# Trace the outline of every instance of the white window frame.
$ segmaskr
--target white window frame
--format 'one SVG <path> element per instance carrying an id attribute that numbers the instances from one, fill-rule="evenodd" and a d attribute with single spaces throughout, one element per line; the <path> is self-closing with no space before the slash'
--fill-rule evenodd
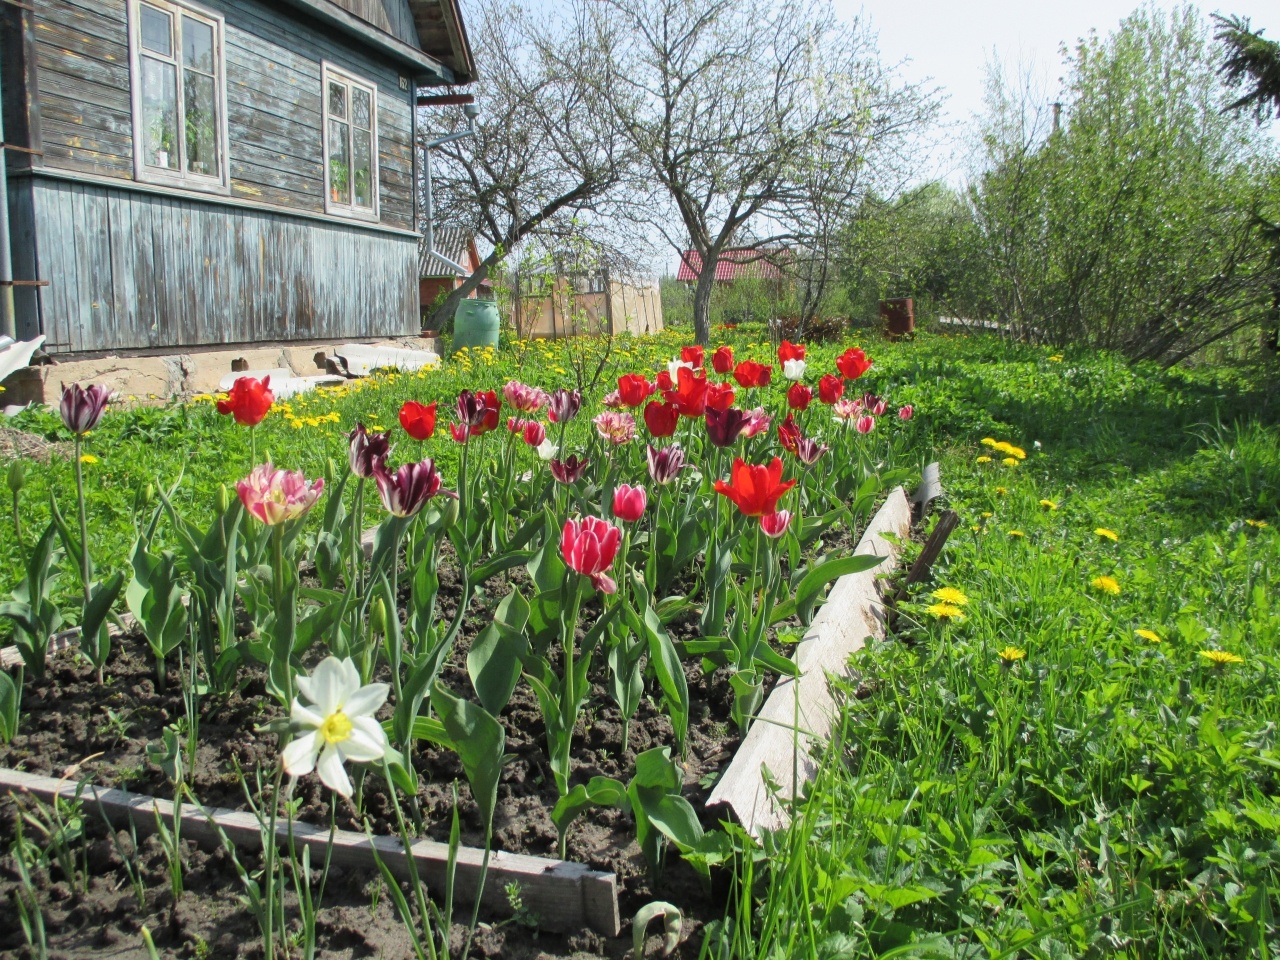
<path id="1" fill-rule="evenodd" d="M 380 179 L 378 113 L 378 87 L 376 83 L 327 62 L 322 62 L 321 81 L 321 139 L 325 208 L 326 214 L 380 223 Z M 347 85 L 349 105 L 351 88 L 360 88 L 370 95 L 371 207 L 360 207 L 355 204 L 354 184 L 348 183 L 349 202 L 334 201 L 332 194 L 330 179 L 329 139 L 330 135 L 329 83 L 331 78 Z M 354 158 L 353 120 L 349 106 L 346 119 L 339 118 L 348 128 L 348 157 Z"/>
<path id="2" fill-rule="evenodd" d="M 225 55 L 225 22 L 223 17 L 198 5 L 177 0 L 128 0 L 130 75 L 134 171 L 135 180 L 203 191 L 230 194 L 230 156 L 227 109 Z M 141 60 L 143 53 L 141 33 L 142 23 L 141 8 L 144 4 L 163 11 L 173 17 L 175 46 L 171 60 L 176 66 L 177 124 L 180 139 L 178 169 L 167 169 L 147 164 L 145 160 L 146 142 L 143 117 Z M 214 84 L 218 120 L 216 132 L 219 161 L 217 170 L 208 176 L 186 171 L 183 162 L 185 154 L 185 119 L 184 72 L 182 58 L 181 19 L 184 15 L 212 27 L 213 32 Z"/>

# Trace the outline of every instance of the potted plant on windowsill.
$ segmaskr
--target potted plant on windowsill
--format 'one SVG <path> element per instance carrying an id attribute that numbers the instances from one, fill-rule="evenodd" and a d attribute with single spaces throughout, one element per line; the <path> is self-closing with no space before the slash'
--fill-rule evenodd
<path id="1" fill-rule="evenodd" d="M 154 166 L 170 169 L 170 157 L 173 146 L 173 132 L 165 118 L 157 117 L 152 120 L 150 140 L 154 146 L 152 156 Z"/>
<path id="2" fill-rule="evenodd" d="M 348 202 L 349 197 L 348 190 L 350 177 L 348 164 L 338 160 L 330 160 L 330 190 L 332 202 L 343 203 Z"/>

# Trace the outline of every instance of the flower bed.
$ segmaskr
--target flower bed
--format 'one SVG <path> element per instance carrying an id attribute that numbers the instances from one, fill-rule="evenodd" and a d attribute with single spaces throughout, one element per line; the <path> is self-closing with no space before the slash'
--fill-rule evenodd
<path id="1" fill-rule="evenodd" d="M 448 480 L 432 456 L 416 461 L 386 433 L 356 423 L 348 438 L 348 469 L 315 479 L 253 459 L 245 477 L 198 523 L 176 504 L 176 486 L 139 510 L 129 577 L 95 575 L 82 477 L 81 440 L 98 422 L 107 398 L 97 389 L 69 388 L 62 415 L 76 442 L 77 512 L 72 522 L 58 514 L 26 552 L 27 577 L 16 601 L 0 609 L 13 623 L 28 675 L 0 681 L 9 754 L 51 771 L 113 741 L 143 740 L 99 768 L 123 782 L 134 764 L 161 772 L 132 772 L 178 801 L 237 805 L 256 812 L 268 836 L 284 821 L 334 822 L 409 839 L 434 825 L 449 842 L 619 861 L 630 846 L 651 897 L 656 876 L 703 877 L 734 853 L 732 838 L 704 820 L 694 804 L 753 717 L 774 678 L 797 671 L 785 652 L 833 579 L 879 561 L 850 555 L 856 535 L 885 486 L 907 476 L 896 431 L 914 412 L 848 389 L 872 368 L 862 350 L 847 349 L 821 377 L 811 377 L 803 346 L 782 343 L 774 365 L 690 346 L 664 370 L 623 374 L 598 409 L 577 389 L 545 390 L 518 382 L 457 394 L 448 429 L 458 457 Z M 246 872 L 263 952 L 287 951 L 287 936 L 315 945 L 317 913 L 303 866 L 268 846 L 257 878 Z M 65 616 L 50 587 L 65 557 L 80 581 L 81 666 L 62 660 L 46 673 L 45 641 Z M 429 907 L 421 884 L 410 884 L 407 901 L 392 897 L 416 949 L 447 948 L 452 906 Z M 252 433 L 271 408 L 270 385 L 245 378 L 218 405 Z M 417 443 L 438 444 L 437 405 L 408 401 L 400 409 L 401 428 Z M 384 510 L 369 557 L 359 546 L 362 520 L 375 496 Z M 121 596 L 138 628 L 117 642 L 106 623 Z M 110 704 L 105 728 L 78 729 L 77 711 L 94 712 L 98 698 Z M 46 729 L 32 738 L 22 727 L 33 718 Z M 24 686 L 30 690 L 24 719 L 17 704 Z M 28 913 L 39 903 L 21 890 Z"/>

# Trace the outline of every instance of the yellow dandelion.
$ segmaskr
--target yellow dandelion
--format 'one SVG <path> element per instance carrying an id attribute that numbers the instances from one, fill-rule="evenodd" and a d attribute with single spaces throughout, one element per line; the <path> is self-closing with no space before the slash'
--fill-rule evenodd
<path id="1" fill-rule="evenodd" d="M 989 519 L 993 517 L 993 513 L 989 511 L 985 511 L 980 514 L 983 519 Z"/>
<path id="2" fill-rule="evenodd" d="M 934 599 L 946 604 L 961 606 L 966 606 L 970 601 L 966 594 L 962 591 L 956 588 L 950 587 L 943 587 L 933 591 L 931 595 Z"/>
<path id="3" fill-rule="evenodd" d="M 1058 505 L 1055 501 L 1047 499 L 1042 499 L 1039 501 L 1039 505 L 1051 511 L 1055 511 L 1058 509 Z"/>
<path id="4" fill-rule="evenodd" d="M 977 524 L 973 524 L 971 528 L 972 532 L 978 533 L 982 531 L 982 526 Z"/>
<path id="5" fill-rule="evenodd" d="M 1026 534 L 1022 531 L 1017 529 L 1013 529 L 1008 531 L 1008 536 L 1012 538 L 1024 538 Z"/>
<path id="6" fill-rule="evenodd" d="M 1104 575 L 1093 578 L 1090 582 L 1092 587 L 1102 592 L 1115 596 L 1121 594 L 1121 588 L 1119 583 L 1114 577 Z"/>
<path id="7" fill-rule="evenodd" d="M 1230 664 L 1238 664 L 1244 662 L 1244 658 L 1236 654 L 1227 651 L 1212 649 L 1210 650 L 1203 650 L 1199 652 L 1199 656 L 1209 661 L 1216 668 L 1222 668 Z"/>
<path id="8" fill-rule="evenodd" d="M 80 463 L 91 465 L 97 464 L 100 462 L 99 458 L 91 454 L 84 454 L 80 456 Z"/>
<path id="9" fill-rule="evenodd" d="M 936 603 L 926 607 L 926 612 L 931 615 L 941 619 L 954 619 L 958 621 L 965 619 L 964 613 L 958 606 L 948 603 Z"/>
<path id="10" fill-rule="evenodd" d="M 1095 535 L 1113 542 L 1118 542 L 1118 534 L 1108 528 L 1100 527 L 1094 530 Z"/>
<path id="11" fill-rule="evenodd" d="M 1143 628 L 1139 628 L 1134 631 L 1136 636 L 1154 643 L 1161 643 L 1162 639 L 1157 633 L 1149 629 Z"/>
<path id="12" fill-rule="evenodd" d="M 1006 666 L 1011 666 L 1016 662 L 1026 657 L 1026 650 L 1010 645 L 1008 645 L 997 653 Z"/>
<path id="13" fill-rule="evenodd" d="M 1051 362 L 1063 362 L 1064 356 L 1060 354 L 1056 354 L 1048 357 L 1047 359 Z"/>
<path id="14" fill-rule="evenodd" d="M 1011 456 L 1003 458 L 1002 463 L 1007 467 L 1018 467 L 1019 461 L 1014 457 Z"/>
<path id="15" fill-rule="evenodd" d="M 976 457 L 976 462 L 980 464 L 990 463 L 993 459 L 991 457 L 984 455 Z"/>
<path id="16" fill-rule="evenodd" d="M 1008 494 L 1008 488 L 1001 486 L 996 486 L 994 489 L 997 494 L 1002 496 Z"/>
<path id="17" fill-rule="evenodd" d="M 1269 527 L 1269 524 L 1265 521 L 1249 519 L 1245 521 L 1246 525 L 1259 529 L 1264 529 Z"/>
<path id="18" fill-rule="evenodd" d="M 980 442 L 983 445 L 993 448 L 997 446 L 997 442 L 994 438 L 988 437 L 983 437 Z"/>

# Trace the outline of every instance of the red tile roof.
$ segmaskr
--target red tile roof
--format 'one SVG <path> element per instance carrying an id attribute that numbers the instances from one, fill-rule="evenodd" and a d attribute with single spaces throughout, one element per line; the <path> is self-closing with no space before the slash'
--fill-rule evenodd
<path id="1" fill-rule="evenodd" d="M 715 265 L 715 281 L 722 282 L 748 278 L 771 279 L 780 279 L 782 275 L 778 264 L 765 258 L 771 255 L 776 256 L 776 252 L 753 249 L 734 248 L 722 251 Z M 701 255 L 696 251 L 688 250 L 683 253 L 676 277 L 677 281 L 696 282 L 701 271 L 702 264 Z"/>

